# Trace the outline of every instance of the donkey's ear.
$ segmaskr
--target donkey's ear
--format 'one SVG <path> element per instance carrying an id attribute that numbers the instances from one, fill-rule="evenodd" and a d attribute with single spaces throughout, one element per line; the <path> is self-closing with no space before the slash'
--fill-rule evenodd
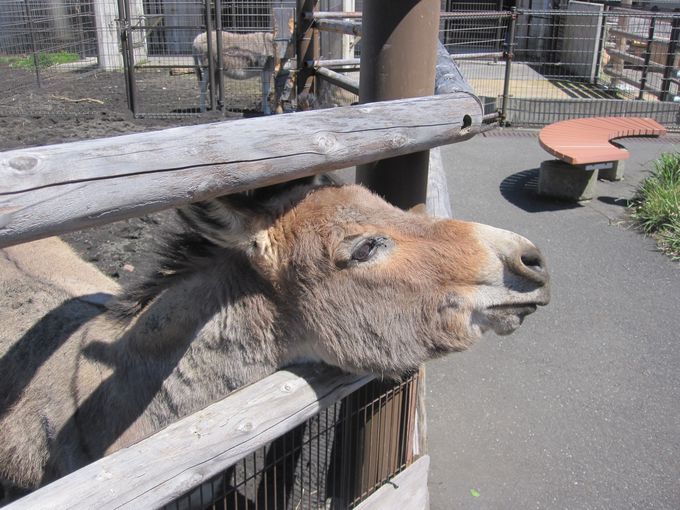
<path id="1" fill-rule="evenodd" d="M 244 250 L 248 250 L 252 243 L 253 237 L 270 223 L 270 214 L 260 203 L 244 195 L 237 194 L 219 197 L 206 201 L 197 202 L 178 209 L 178 214 L 191 230 L 219 246 Z"/>
<path id="2" fill-rule="evenodd" d="M 416 214 L 423 215 L 427 215 L 427 208 L 426 204 L 420 203 L 410 208 L 408 211 L 409 212 Z"/>

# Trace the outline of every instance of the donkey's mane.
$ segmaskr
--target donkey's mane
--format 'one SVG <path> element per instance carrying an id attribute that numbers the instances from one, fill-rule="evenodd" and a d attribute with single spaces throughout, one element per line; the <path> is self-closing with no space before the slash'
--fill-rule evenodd
<path id="1" fill-rule="evenodd" d="M 187 230 L 180 232 L 166 233 L 155 249 L 157 257 L 154 268 L 124 290 L 109 306 L 113 316 L 121 319 L 128 319 L 141 311 L 153 300 L 165 290 L 180 281 L 208 266 L 218 252 L 230 251 L 226 248 L 220 247 L 200 233 L 188 230 L 189 225 L 184 222 Z"/>

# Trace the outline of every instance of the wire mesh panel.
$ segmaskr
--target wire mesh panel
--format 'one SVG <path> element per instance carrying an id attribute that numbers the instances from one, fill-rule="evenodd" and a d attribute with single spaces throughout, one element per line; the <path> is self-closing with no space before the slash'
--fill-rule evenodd
<path id="1" fill-rule="evenodd" d="M 205 110 L 266 111 L 274 94 L 273 73 L 263 73 L 271 52 L 278 52 L 246 38 L 256 32 L 271 38 L 274 27 L 272 8 L 291 2 L 266 0 L 58 0 L 48 3 L 31 0 L 0 0 L 0 106 L 4 115 L 47 113 L 86 113 L 101 109 L 125 109 L 125 92 L 135 113 L 141 116 L 195 115 Z M 584 115 L 584 105 L 577 106 L 577 101 L 586 99 L 594 112 L 632 111 L 613 104 L 617 101 L 643 101 L 650 114 L 673 129 L 680 84 L 679 70 L 680 12 L 642 10 L 651 7 L 671 8 L 670 2 L 636 2 L 637 9 L 610 8 L 602 2 L 566 0 L 551 3 L 561 8 L 552 10 L 518 9 L 515 15 L 505 9 L 511 2 L 469 2 L 442 0 L 443 17 L 439 36 L 478 95 L 482 97 L 487 113 L 502 107 L 507 122 L 539 125 L 560 116 Z M 330 32 L 322 37 L 321 59 L 347 59 L 357 56 L 360 38 Z M 330 85 L 320 99 L 322 105 L 342 105 L 357 101 L 357 97 Z M 196 49 L 193 41 L 209 27 L 225 34 L 204 50 Z M 362 1 L 324 0 L 324 10 L 361 9 Z M 532 100 L 551 116 L 524 111 Z M 350 76 L 357 80 L 356 70 L 350 67 L 338 71 L 355 73 Z"/>
<path id="2" fill-rule="evenodd" d="M 129 35 L 128 40 L 131 47 L 127 49 L 127 64 L 134 71 L 131 76 L 131 91 L 135 114 L 166 115 L 198 112 L 200 90 L 196 77 L 192 52 L 192 44 L 195 37 L 206 30 L 205 6 L 202 0 L 125 0 L 127 16 L 126 24 Z"/>
<path id="3" fill-rule="evenodd" d="M 447 12 L 453 12 L 457 11 L 461 12 L 470 11 L 487 11 L 502 10 L 504 2 L 491 0 L 487 1 L 452 0 L 451 0 L 442 0 L 442 9 Z"/>
<path id="4" fill-rule="evenodd" d="M 116 0 L 57 0 L 50 2 L 34 0 L 0 0 L 0 105 L 3 115 L 51 113 L 85 113 L 112 103 L 117 105 L 124 98 L 125 90 L 121 75 L 122 65 L 115 36 Z M 93 75 L 101 70 L 116 71 L 110 80 L 97 80 Z M 113 38 L 107 37 L 111 31 L 115 32 Z M 111 86 L 101 86 L 104 82 Z"/>
<path id="5" fill-rule="evenodd" d="M 235 111 L 262 111 L 264 95 L 273 90 L 273 73 L 263 74 L 267 66 L 273 68 L 274 52 L 272 10 L 271 0 L 143 0 L 143 9 L 137 9 L 140 14 L 135 16 L 133 3 L 140 0 L 125 0 L 132 12 L 129 22 L 133 43 L 145 50 L 131 57 L 134 73 L 133 94 L 136 114 L 140 116 L 158 116 L 182 114 L 194 114 L 216 108 Z M 209 25 L 212 38 L 206 37 Z"/>
<path id="6" fill-rule="evenodd" d="M 189 508 L 219 509 L 306 510 L 336 510 L 353 508 L 413 462 L 416 394 L 418 382 L 417 375 L 398 383 L 386 383 L 372 382 L 321 412 L 303 424 L 268 445 L 246 457 L 223 473 L 164 508 L 170 510 Z"/>
<path id="7" fill-rule="evenodd" d="M 458 65 L 461 71 L 475 92 L 483 101 L 486 114 L 498 110 L 497 98 L 502 95 L 504 86 L 506 65 L 503 53 L 507 36 L 510 14 L 502 11 L 465 10 L 449 11 L 442 16 L 440 39 Z M 461 4 L 452 4 L 453 7 L 461 7 Z"/>
<path id="8" fill-rule="evenodd" d="M 612 9 L 608 14 L 603 38 L 604 50 L 603 56 L 605 80 L 621 94 L 631 98 L 653 100 L 673 100 L 678 94 L 678 72 L 680 68 L 680 58 L 678 44 L 680 37 L 680 14 L 664 15 L 657 13 L 618 9 Z"/>
<path id="9" fill-rule="evenodd" d="M 321 60 L 327 62 L 331 61 L 335 63 L 332 70 L 343 75 L 356 83 L 359 83 L 359 65 L 349 63 L 354 59 L 359 59 L 361 55 L 361 37 L 330 31 L 320 31 L 319 38 L 319 52 Z M 358 95 L 317 77 L 315 84 L 315 90 L 317 106 L 322 108 L 351 105 L 359 101 Z M 318 7 L 320 11 L 335 12 L 361 12 L 363 5 L 362 0 L 320 0 Z M 361 20 L 354 19 L 355 23 L 360 24 Z M 343 61 L 348 63 L 347 65 L 340 65 Z"/>
<path id="10" fill-rule="evenodd" d="M 636 110 L 654 117 L 661 122 L 677 124 L 678 105 L 671 103 L 663 107 L 657 103 L 673 101 L 678 93 L 677 73 L 678 69 L 677 42 L 680 35 L 680 14 L 661 13 L 637 10 L 607 9 L 601 4 L 570 1 L 565 9 L 557 11 L 520 11 L 516 21 L 516 33 L 511 74 L 507 84 L 509 97 L 507 119 L 515 123 L 543 124 L 584 114 L 591 110 L 591 115 L 615 115 L 619 112 Z M 541 111 L 534 109 L 532 118 L 525 110 L 532 99 L 540 102 Z M 643 99 L 645 106 L 623 107 L 618 102 Z M 588 101 L 579 107 L 578 100 Z M 555 105 L 551 106 L 548 99 L 555 100 Z"/>
<path id="11" fill-rule="evenodd" d="M 272 30 L 272 21 L 271 16 L 272 6 L 270 0 L 232 0 L 223 2 L 222 21 L 222 26 L 227 30 L 239 32 L 264 31 L 268 31 Z"/>

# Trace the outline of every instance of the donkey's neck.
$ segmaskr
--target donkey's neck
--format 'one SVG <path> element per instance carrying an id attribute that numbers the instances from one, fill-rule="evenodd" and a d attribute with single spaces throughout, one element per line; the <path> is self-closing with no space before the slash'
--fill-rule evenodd
<path id="1" fill-rule="evenodd" d="M 236 388 L 255 381 L 276 370 L 281 360 L 276 328 L 276 310 L 270 288 L 243 260 L 218 259 L 198 272 L 186 275 L 164 290 L 133 319 L 114 345 L 113 373 L 106 382 L 112 390 L 112 398 L 129 413 L 111 434 L 117 438 L 114 443 L 103 445 L 105 450 L 113 450 L 131 443 L 165 426 L 179 417 L 189 414 L 226 395 Z"/>

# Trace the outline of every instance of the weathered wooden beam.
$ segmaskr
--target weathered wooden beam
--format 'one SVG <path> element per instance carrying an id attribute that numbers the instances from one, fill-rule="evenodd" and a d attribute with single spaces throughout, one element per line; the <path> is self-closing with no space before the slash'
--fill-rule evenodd
<path id="1" fill-rule="evenodd" d="M 315 26 L 320 30 L 339 33 L 356 36 L 361 36 L 362 32 L 361 24 L 354 21 L 342 20 L 319 19 L 315 22 Z"/>
<path id="2" fill-rule="evenodd" d="M 445 46 L 439 41 L 437 41 L 435 73 L 435 94 L 440 95 L 463 91 L 473 93 L 473 89 L 466 80 L 455 61 L 451 56 Z"/>
<path id="3" fill-rule="evenodd" d="M 440 148 L 436 147 L 430 151 L 429 160 L 428 185 L 426 200 L 426 209 L 429 215 L 440 218 L 453 218 L 453 214 L 450 200 L 450 196 Z"/>
<path id="4" fill-rule="evenodd" d="M 429 496 L 427 488 L 429 466 L 430 460 L 429 456 L 423 456 L 394 477 L 363 502 L 356 506 L 354 510 L 391 510 L 395 509 L 424 510 L 429 510 Z"/>
<path id="5" fill-rule="evenodd" d="M 305 93 L 316 93 L 314 85 L 314 73 L 313 66 L 308 63 L 319 59 L 320 43 L 319 32 L 314 26 L 313 19 L 304 17 L 304 14 L 308 12 L 314 13 L 318 8 L 318 4 L 316 0 L 296 0 L 296 10 L 298 17 L 296 28 L 296 54 L 298 62 L 298 69 L 296 75 L 296 84 L 297 94 L 301 95 Z"/>
<path id="6" fill-rule="evenodd" d="M 359 83 L 356 81 L 342 74 L 323 67 L 316 67 L 316 74 L 323 79 L 328 82 L 352 93 L 357 94 L 359 93 Z"/>
<path id="7" fill-rule="evenodd" d="M 356 67 L 360 66 L 360 58 L 350 58 L 346 59 L 321 59 L 314 62 L 310 64 L 316 67 L 336 68 L 347 67 Z"/>
<path id="8" fill-rule="evenodd" d="M 467 139 L 480 129 L 482 114 L 480 102 L 470 93 L 459 92 L 443 96 L 427 97 L 193 126 L 0 153 L 0 247 L 106 223 L 221 195 L 273 184 L 305 176 L 414 152 Z"/>
<path id="9" fill-rule="evenodd" d="M 609 48 L 605 50 L 611 57 L 618 58 L 625 61 L 629 62 L 637 66 L 643 67 L 646 65 L 648 72 L 664 72 L 664 66 L 660 65 L 645 63 L 645 59 L 625 52 L 619 51 L 613 48 Z"/>
<path id="10" fill-rule="evenodd" d="M 302 15 L 305 19 L 311 20 L 330 19 L 355 19 L 362 18 L 362 12 L 358 12 L 324 11 L 318 11 L 312 12 L 310 9 L 302 13 Z"/>
<path id="11" fill-rule="evenodd" d="M 91 464 L 46 486 L 6 507 L 7 510 L 34 509 L 84 509 L 157 508 L 174 500 L 223 471 L 245 456 L 287 432 L 370 381 L 371 377 L 344 374 L 337 369 L 315 365 L 308 365 L 278 372 L 256 383 L 236 391 L 224 399 L 171 425 L 150 437 Z"/>

